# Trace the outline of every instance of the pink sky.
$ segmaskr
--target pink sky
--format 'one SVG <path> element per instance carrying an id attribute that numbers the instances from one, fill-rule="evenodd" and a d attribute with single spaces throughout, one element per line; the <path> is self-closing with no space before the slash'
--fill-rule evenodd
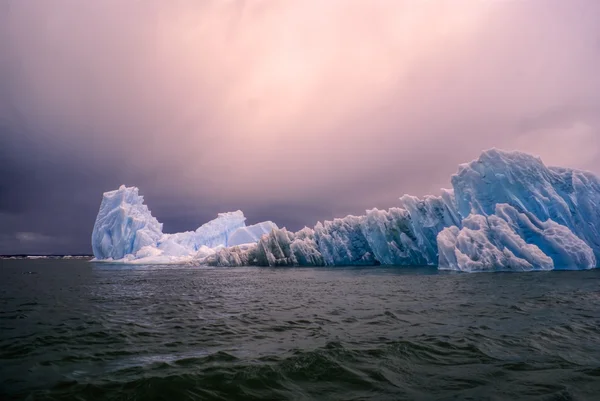
<path id="1" fill-rule="evenodd" d="M 26 170 L 24 160 L 41 158 L 66 169 L 86 171 L 89 193 L 100 193 L 122 184 L 137 185 L 166 221 L 193 214 L 208 218 L 224 208 L 243 208 L 252 220 L 273 219 L 298 211 L 290 225 L 312 224 L 316 218 L 330 218 L 376 206 L 389 208 L 401 194 L 437 194 L 459 164 L 471 160 L 487 147 L 518 149 L 541 155 L 545 162 L 600 171 L 599 145 L 600 107 L 600 2 L 593 0 L 469 0 L 193 1 L 55 1 L 9 0 L 0 4 L 0 90 L 0 115 L 8 128 L 12 168 Z M 197 219 L 188 224 L 190 229 L 202 222 Z"/>

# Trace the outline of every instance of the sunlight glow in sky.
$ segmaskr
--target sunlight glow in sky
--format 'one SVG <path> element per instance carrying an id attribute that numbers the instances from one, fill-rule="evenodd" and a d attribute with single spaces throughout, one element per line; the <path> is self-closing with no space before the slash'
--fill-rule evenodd
<path id="1" fill-rule="evenodd" d="M 46 239 L 56 237 L 80 250 L 92 226 L 102 192 L 124 185 L 137 185 L 168 232 L 192 229 L 224 210 L 243 209 L 251 221 L 271 220 L 294 229 L 321 219 L 362 212 L 369 207 L 392 207 L 401 194 L 435 194 L 447 183 L 457 164 L 471 160 L 488 147 L 519 149 L 541 155 L 546 162 L 600 171 L 598 129 L 600 125 L 600 2 L 593 0 L 383 0 L 279 1 L 275 0 L 147 1 L 6 0 L 0 4 L 0 124 L 2 142 L 0 146 L 0 226 L 6 243 L 20 244 L 15 233 L 36 233 Z M 58 229 L 63 215 L 80 216 Z"/>

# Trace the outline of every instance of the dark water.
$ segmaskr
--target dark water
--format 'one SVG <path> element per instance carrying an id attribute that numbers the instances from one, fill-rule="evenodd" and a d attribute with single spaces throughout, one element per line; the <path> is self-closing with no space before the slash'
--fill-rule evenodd
<path id="1" fill-rule="evenodd" d="M 0 399 L 127 400 L 421 400 L 600 400 L 600 271 L 519 273 L 439 274 L 433 269 L 380 268 L 350 269 L 313 269 L 132 267 L 96 265 L 83 261 L 38 260 L 10 261 L 0 261 Z"/>

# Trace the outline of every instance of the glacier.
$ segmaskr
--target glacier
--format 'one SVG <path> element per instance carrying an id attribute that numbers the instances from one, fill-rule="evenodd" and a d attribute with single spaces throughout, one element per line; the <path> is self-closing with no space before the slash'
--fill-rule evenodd
<path id="1" fill-rule="evenodd" d="M 163 234 L 161 225 L 150 213 L 137 189 L 124 187 L 104 194 L 92 237 L 95 260 L 118 260 L 128 263 L 171 263 L 184 262 L 220 266 L 256 265 L 261 266 L 407 265 L 414 266 L 437 265 L 439 269 L 471 272 L 504 270 L 519 271 L 565 269 L 588 269 L 597 267 L 600 259 L 600 179 L 592 173 L 580 170 L 546 166 L 540 158 L 522 152 L 491 149 L 482 153 L 478 159 L 459 166 L 458 172 L 451 177 L 452 189 L 442 189 L 440 196 L 417 197 L 406 195 L 401 197 L 397 206 L 386 210 L 371 209 L 361 216 L 349 216 L 321 222 L 294 233 L 269 221 L 246 227 L 242 211 L 224 213 L 191 233 Z"/>

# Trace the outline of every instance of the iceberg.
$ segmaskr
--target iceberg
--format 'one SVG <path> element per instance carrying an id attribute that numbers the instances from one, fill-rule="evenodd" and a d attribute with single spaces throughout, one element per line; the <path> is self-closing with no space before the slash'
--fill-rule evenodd
<path id="1" fill-rule="evenodd" d="M 246 219 L 241 210 L 218 214 L 218 217 L 200 226 L 198 230 L 164 235 L 162 231 L 163 226 L 151 213 L 136 187 L 127 187 L 123 185 L 117 190 L 104 193 L 100 208 L 92 233 L 92 245 L 95 261 L 109 261 L 123 263 L 168 264 L 185 263 L 203 259 L 212 254 L 219 248 L 257 241 L 260 236 L 278 228 L 273 222 L 264 222 L 249 226 L 244 225 Z"/>
<path id="2" fill-rule="evenodd" d="M 144 198 L 138 194 L 138 188 L 122 186 L 117 190 L 104 193 L 99 212 L 95 222 L 92 234 L 92 247 L 95 258 L 99 260 L 108 259 L 116 260 L 122 259 L 127 255 L 136 253 L 143 247 L 156 244 L 162 235 L 162 225 L 152 216 L 150 211 L 144 203 Z"/>
<path id="3" fill-rule="evenodd" d="M 122 187 L 104 195 L 92 237 L 95 260 L 118 260 L 127 263 L 189 263 L 219 266 L 280 266 L 399 265 L 404 266 L 437 265 L 439 269 L 471 272 L 506 270 L 519 271 L 565 269 L 588 269 L 597 267 L 600 260 L 600 179 L 592 173 L 574 169 L 547 166 L 537 157 L 521 152 L 492 149 L 483 152 L 477 160 L 459 166 L 457 173 L 451 177 L 452 189 L 442 189 L 440 196 L 414 197 L 406 194 L 400 198 L 398 206 L 385 210 L 372 209 L 360 216 L 349 216 L 321 222 L 294 233 L 269 221 L 246 227 L 242 211 L 223 213 L 194 231 L 163 235 L 161 224 L 153 217 L 135 188 Z"/>
<path id="4" fill-rule="evenodd" d="M 253 245 L 244 249 L 227 248 L 207 257 L 204 263 L 228 266 L 244 264 L 300 266 L 369 265 L 438 265 L 439 269 L 465 271 L 585 269 L 597 267 L 600 257 L 600 179 L 591 173 L 579 170 L 545 166 L 540 158 L 521 152 L 492 149 L 483 152 L 477 160 L 459 166 L 458 172 L 451 177 L 452 189 L 443 189 L 441 195 L 419 198 L 407 195 L 401 197 L 398 207 L 387 210 L 367 210 L 364 216 L 351 216 L 318 223 L 312 228 L 306 228 L 297 233 L 276 229 Z"/>
<path id="5" fill-rule="evenodd" d="M 545 166 L 540 158 L 519 152 L 508 152 L 494 149 L 483 152 L 479 159 L 459 167 L 458 173 L 451 178 L 456 196 L 458 213 L 465 218 L 470 214 L 480 214 L 486 216 L 495 214 L 497 204 L 509 204 L 522 213 L 526 213 L 542 221 L 550 220 L 566 227 L 593 249 L 596 259 L 600 259 L 600 178 L 589 172 L 566 168 Z"/>

